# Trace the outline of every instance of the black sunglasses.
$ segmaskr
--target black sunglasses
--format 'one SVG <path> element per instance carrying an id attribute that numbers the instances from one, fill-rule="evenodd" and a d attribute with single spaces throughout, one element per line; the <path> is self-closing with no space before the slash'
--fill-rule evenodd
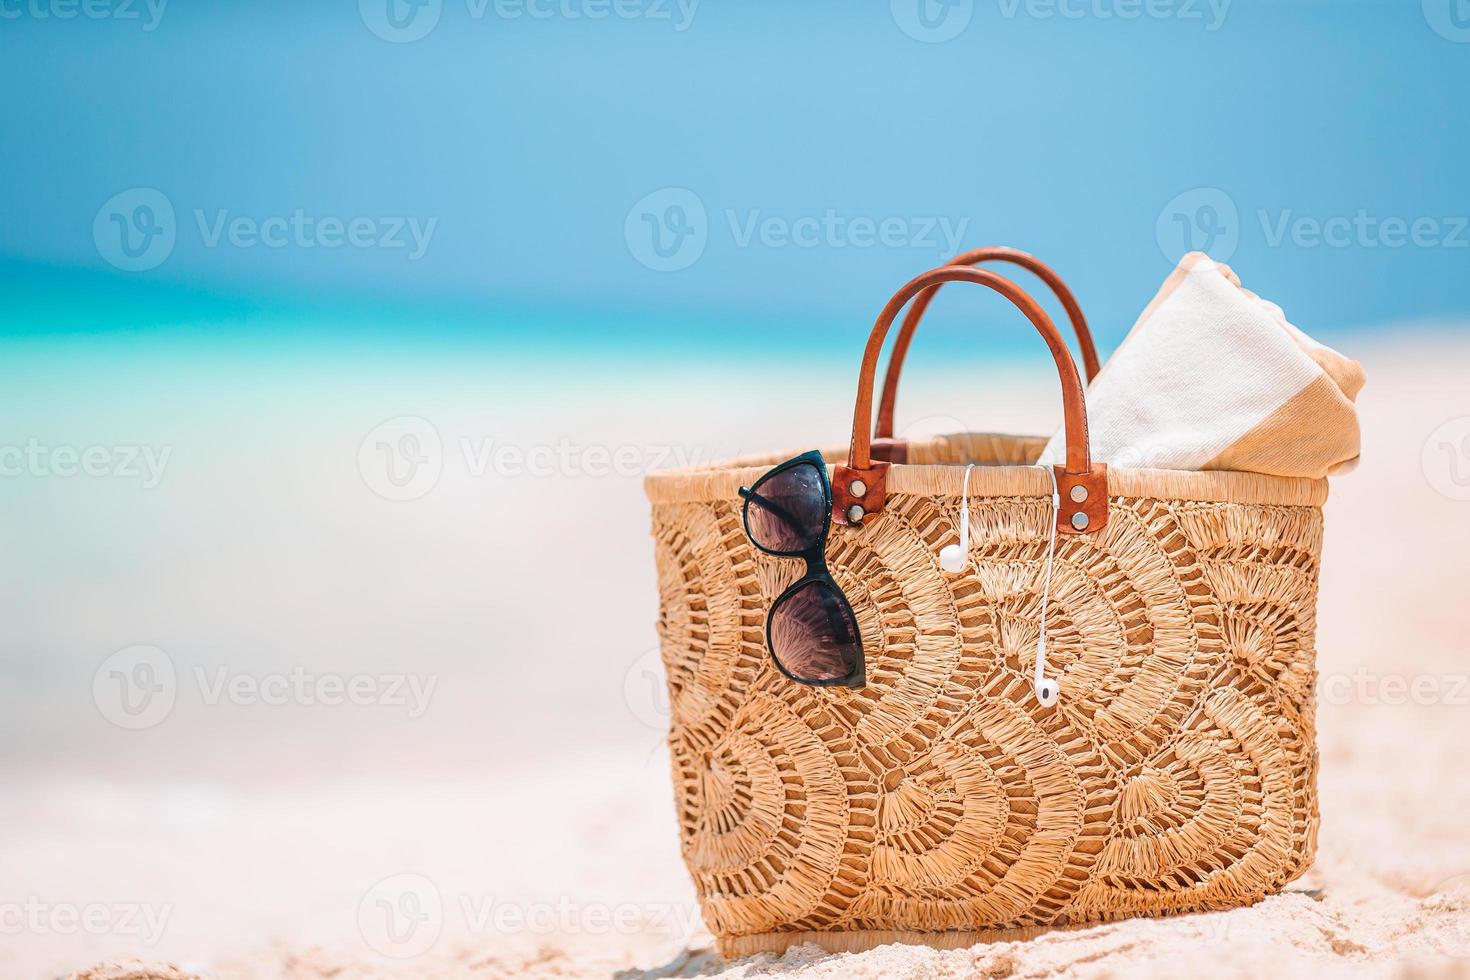
<path id="1" fill-rule="evenodd" d="M 757 548 L 773 556 L 803 558 L 807 572 L 776 599 L 766 617 L 767 648 L 777 668 L 789 679 L 805 685 L 862 687 L 865 683 L 865 665 L 859 629 L 848 600 L 826 567 L 824 550 L 831 524 L 832 490 L 821 452 L 812 451 L 783 462 L 762 476 L 753 486 L 739 488 L 744 502 L 743 519 L 746 533 Z"/>

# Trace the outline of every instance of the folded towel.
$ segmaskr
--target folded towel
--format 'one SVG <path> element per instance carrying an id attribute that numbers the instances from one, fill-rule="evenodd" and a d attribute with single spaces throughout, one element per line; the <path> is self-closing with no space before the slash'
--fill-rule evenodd
<path id="1" fill-rule="evenodd" d="M 1360 437 L 1354 399 L 1366 380 L 1360 364 L 1314 341 L 1286 320 L 1281 308 L 1244 289 L 1233 272 L 1200 252 L 1185 256 L 1091 385 L 1086 396 L 1093 459 L 1116 466 L 1194 470 L 1227 469 L 1286 476 L 1317 477 L 1349 470 L 1359 457 Z M 1039 462 L 1060 464 L 1064 459 L 1064 439 L 1059 431 L 1049 442 Z"/>

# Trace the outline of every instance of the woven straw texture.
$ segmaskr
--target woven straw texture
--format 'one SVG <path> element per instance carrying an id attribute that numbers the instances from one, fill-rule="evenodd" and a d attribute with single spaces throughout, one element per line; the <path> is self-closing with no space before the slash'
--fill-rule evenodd
<path id="1" fill-rule="evenodd" d="M 763 630 L 766 609 L 801 570 L 801 562 L 760 554 L 744 535 L 737 489 L 786 455 L 648 477 L 660 591 L 659 633 L 672 710 L 670 745 L 683 856 L 696 884 L 704 918 L 726 956 L 781 949 L 800 940 L 845 950 L 904 940 L 949 945 L 1090 921 L 1232 907 L 1253 902 L 1298 876 L 1312 861 L 1318 821 L 1313 711 L 1315 610 L 1325 482 L 1222 472 L 1110 471 L 1110 520 L 1099 534 L 1058 539 L 1048 626 L 1049 672 L 1063 684 L 1060 704 L 1041 708 L 1030 691 L 1050 509 L 1048 477 L 1023 463 L 1040 451 L 1041 440 L 966 434 L 910 447 L 912 464 L 890 469 L 887 512 L 861 529 L 833 528 L 827 558 L 859 621 L 868 663 L 865 689 L 811 688 L 786 681 L 768 660 Z M 962 465 L 973 461 L 970 564 L 957 576 L 938 568 L 939 549 L 958 540 Z"/>

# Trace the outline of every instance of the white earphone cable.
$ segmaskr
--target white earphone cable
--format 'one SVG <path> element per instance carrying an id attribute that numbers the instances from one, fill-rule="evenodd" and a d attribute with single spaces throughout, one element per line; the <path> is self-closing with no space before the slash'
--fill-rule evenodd
<path id="1" fill-rule="evenodd" d="M 1046 627 L 1055 551 L 1057 522 L 1059 518 L 1060 502 L 1060 494 L 1054 469 L 1049 466 L 1045 468 L 1051 478 L 1052 488 L 1052 506 L 1040 617 L 1039 633 L 1036 650 L 1034 684 L 1040 699 L 1046 677 Z"/>
<path id="2" fill-rule="evenodd" d="M 968 563 L 969 539 L 969 527 L 970 519 L 968 490 L 971 472 L 976 464 L 969 464 L 964 472 L 959 530 L 959 543 L 943 546 L 939 556 L 940 567 L 946 572 L 955 573 L 962 572 Z"/>
<path id="3" fill-rule="evenodd" d="M 967 465 L 963 478 L 962 487 L 961 539 L 963 548 L 968 552 L 969 524 L 969 485 L 971 472 L 976 465 L 972 463 Z"/>

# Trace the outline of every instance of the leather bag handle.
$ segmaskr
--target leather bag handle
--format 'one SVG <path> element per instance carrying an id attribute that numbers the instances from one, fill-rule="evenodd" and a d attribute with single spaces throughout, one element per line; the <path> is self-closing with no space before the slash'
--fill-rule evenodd
<path id="1" fill-rule="evenodd" d="M 950 281 L 965 281 L 987 286 L 1004 296 L 1030 320 L 1050 349 L 1061 382 L 1067 462 L 1055 467 L 1062 501 L 1058 513 L 1058 531 L 1067 534 L 1093 533 L 1105 525 L 1107 516 L 1106 466 L 1091 462 L 1084 389 L 1071 355 L 1051 319 L 1035 300 L 1015 283 L 992 272 L 968 266 L 946 266 L 928 271 L 909 281 L 888 301 L 871 331 L 861 364 L 848 465 L 833 467 L 833 520 L 853 527 L 882 512 L 886 498 L 886 475 L 889 463 L 872 459 L 871 429 L 876 368 L 886 337 L 900 311 L 917 295 Z"/>
<path id="2" fill-rule="evenodd" d="M 1061 303 L 1072 325 L 1080 346 L 1086 378 L 1090 382 L 1097 375 L 1100 365 L 1093 339 L 1079 304 L 1060 276 L 1040 260 L 1026 252 L 1005 246 L 990 246 L 969 250 L 946 264 L 953 266 L 971 266 L 991 262 L 1010 263 L 1032 272 L 1049 287 Z M 940 287 L 935 286 L 918 293 L 904 318 L 891 353 L 879 403 L 875 440 L 889 440 L 893 438 L 896 394 L 901 371 L 915 330 Z"/>

